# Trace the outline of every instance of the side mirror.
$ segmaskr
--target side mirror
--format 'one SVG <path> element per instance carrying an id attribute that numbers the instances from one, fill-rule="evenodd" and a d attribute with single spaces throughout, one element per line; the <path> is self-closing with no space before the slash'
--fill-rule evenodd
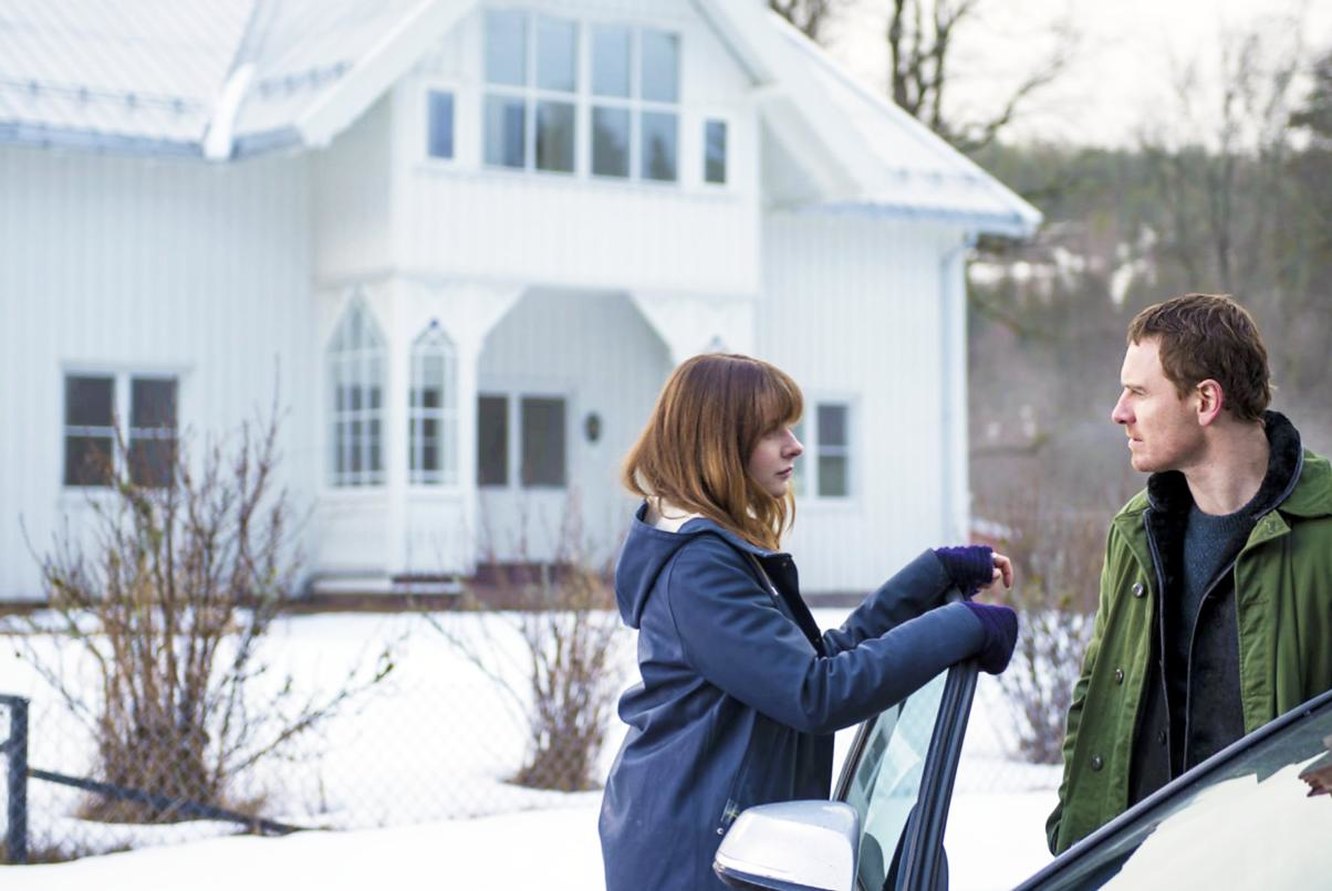
<path id="1" fill-rule="evenodd" d="M 811 800 L 766 804 L 747 809 L 739 815 L 723 840 L 714 861 L 714 871 L 727 886 L 742 889 L 779 889 L 783 891 L 852 891 L 856 875 L 859 837 L 859 817 L 854 808 L 841 801 Z"/>

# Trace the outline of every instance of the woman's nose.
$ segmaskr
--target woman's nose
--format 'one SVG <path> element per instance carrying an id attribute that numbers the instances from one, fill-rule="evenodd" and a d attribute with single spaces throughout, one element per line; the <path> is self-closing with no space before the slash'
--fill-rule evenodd
<path id="1" fill-rule="evenodd" d="M 786 449 L 786 453 L 792 457 L 797 457 L 803 453 L 804 449 L 803 445 L 793 432 L 788 432 L 789 440 Z"/>

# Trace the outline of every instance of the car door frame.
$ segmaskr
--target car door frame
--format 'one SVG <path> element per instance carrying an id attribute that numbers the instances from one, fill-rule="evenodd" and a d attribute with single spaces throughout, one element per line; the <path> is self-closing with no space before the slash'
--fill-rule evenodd
<path id="1" fill-rule="evenodd" d="M 915 806 L 905 828 L 900 865 L 894 891 L 935 891 L 946 874 L 943 841 L 958 764 L 975 693 L 979 669 L 976 660 L 968 659 L 949 668 L 930 742 L 922 769 L 920 789 Z M 864 755 L 868 741 L 880 716 L 876 716 L 861 724 L 845 759 L 834 794 L 834 800 L 846 802 L 854 776 Z"/>

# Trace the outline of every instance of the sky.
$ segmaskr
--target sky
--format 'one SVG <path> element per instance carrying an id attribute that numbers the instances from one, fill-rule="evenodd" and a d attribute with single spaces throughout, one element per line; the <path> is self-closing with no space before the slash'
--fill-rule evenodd
<path id="1" fill-rule="evenodd" d="M 1007 133 L 1011 139 L 1116 146 L 1132 145 L 1143 132 L 1156 132 L 1187 117 L 1204 117 L 1218 108 L 1221 58 L 1233 35 L 1257 29 L 1265 34 L 1268 62 L 1332 47 L 1332 3 L 1296 0 L 981 0 L 975 20 L 959 32 L 952 109 L 977 116 L 999 105 L 1018 81 L 1053 50 L 1056 23 L 1063 23 L 1075 34 L 1069 63 L 1058 81 L 1032 98 L 1018 124 Z M 847 10 L 830 27 L 825 44 L 854 74 L 881 91 L 886 79 L 887 52 L 885 42 L 888 0 L 849 0 Z M 1182 111 L 1174 88 L 1190 65 L 1198 72 L 1197 85 L 1188 91 L 1192 110 Z"/>
<path id="2" fill-rule="evenodd" d="M 298 673 L 300 689 L 338 684 L 348 660 L 378 649 L 380 640 L 398 641 L 396 680 L 327 731 L 328 750 L 316 768 L 343 825 L 398 824 L 336 832 L 310 831 L 279 838 L 245 836 L 209 837 L 228 830 L 222 823 L 174 827 L 177 836 L 192 835 L 192 840 L 48 865 L 0 866 L 0 884 L 8 891 L 57 891 L 91 887 L 103 891 L 199 891 L 309 887 L 332 891 L 383 888 L 394 891 L 524 887 L 536 876 L 547 891 L 596 891 L 604 886 L 596 825 L 599 792 L 516 794 L 516 788 L 498 779 L 521 752 L 523 728 L 485 701 L 499 698 L 481 673 L 450 652 L 437 634 L 404 616 L 345 614 L 282 618 L 273 631 L 282 669 Z M 1013 762 L 1004 755 L 1003 734 L 1010 718 L 998 681 L 983 675 L 969 725 L 946 838 L 952 891 L 992 891 L 1010 887 L 1048 862 L 1043 826 L 1054 801 L 1059 768 Z M 52 697 L 25 662 L 8 647 L 0 648 L 0 673 L 7 689 L 33 698 L 31 765 L 59 771 L 54 754 L 76 731 L 58 726 L 51 716 Z M 422 790 L 448 810 L 452 798 L 489 812 L 482 817 L 418 819 Z M 289 782 L 269 802 L 272 815 L 285 820 L 302 809 L 301 783 Z M 35 824 L 86 833 L 89 827 L 47 809 L 30 819 Z M 608 769 L 625 728 L 614 718 L 602 768 Z M 51 800 L 52 784 L 33 782 L 28 795 L 35 808 Z M 814 616 L 823 628 L 839 624 L 848 610 L 818 609 Z M 380 815 L 383 806 L 402 812 L 363 820 L 349 811 L 361 807 Z M 854 729 L 837 735 L 838 758 L 848 749 Z M 631 646 L 622 652 L 626 679 L 633 679 Z M 514 637 L 500 633 L 482 638 L 508 648 Z M 280 767 L 291 778 L 307 769 L 303 762 Z M 350 772 L 340 771 L 338 756 L 351 756 Z M 450 745 L 460 733 L 466 738 L 466 752 Z M 392 805 L 368 792 L 392 791 Z M 326 813 L 293 820 L 327 819 Z M 142 846 L 150 831 L 134 836 Z M 452 613 L 461 622 L 476 618 Z"/>

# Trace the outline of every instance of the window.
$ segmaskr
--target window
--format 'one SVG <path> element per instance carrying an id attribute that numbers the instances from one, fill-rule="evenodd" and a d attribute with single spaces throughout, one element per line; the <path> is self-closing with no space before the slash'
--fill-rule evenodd
<path id="1" fill-rule="evenodd" d="M 816 410 L 817 425 L 816 429 L 817 493 L 819 497 L 847 497 L 850 493 L 849 468 L 848 405 L 835 403 L 818 403 Z"/>
<path id="2" fill-rule="evenodd" d="M 504 487 L 512 484 L 509 469 L 515 462 L 519 468 L 518 483 L 524 488 L 563 488 L 567 483 L 566 427 L 567 407 L 564 397 L 552 396 L 483 394 L 478 399 L 477 481 L 480 486 Z M 508 433 L 514 428 L 519 432 L 518 441 L 514 442 Z M 511 449 L 517 448 L 517 454 L 511 456 Z M 511 418 L 510 412 L 516 412 L 517 418 Z"/>
<path id="3" fill-rule="evenodd" d="M 427 94 L 427 153 L 431 158 L 450 159 L 454 158 L 454 96 L 452 92 L 436 90 L 430 90 Z"/>
<path id="4" fill-rule="evenodd" d="M 478 435 L 477 450 L 478 486 L 505 486 L 508 481 L 508 401 L 506 396 L 481 395 L 478 399 Z"/>
<path id="5" fill-rule="evenodd" d="M 485 60 L 486 92 L 484 107 L 485 163 L 492 166 L 567 173 L 575 170 L 577 92 L 578 88 L 578 26 L 574 21 L 513 10 L 491 10 L 486 13 Z"/>
<path id="6" fill-rule="evenodd" d="M 578 172 L 580 145 L 594 176 L 673 182 L 679 179 L 680 41 L 676 33 L 609 23 L 581 26 L 573 20 L 510 9 L 494 9 L 486 13 L 484 61 L 486 88 L 483 106 L 484 158 L 488 166 L 565 173 Z M 590 133 L 580 137 L 579 129 L 590 125 Z"/>
<path id="7" fill-rule="evenodd" d="M 521 401 L 522 458 L 521 479 L 523 487 L 563 487 L 566 481 L 565 468 L 565 400 L 561 398 L 525 397 Z"/>
<path id="8" fill-rule="evenodd" d="M 357 298 L 346 311 L 334 334 L 327 356 L 331 389 L 330 410 L 331 484 L 338 487 L 380 484 L 385 480 L 382 454 L 383 396 L 385 372 L 384 339 L 364 302 Z"/>
<path id="9" fill-rule="evenodd" d="M 719 120 L 706 120 L 704 126 L 704 182 L 718 184 L 725 184 L 727 180 L 727 122 Z"/>
<path id="10" fill-rule="evenodd" d="M 413 344 L 411 359 L 411 381 L 409 409 L 409 479 L 411 483 L 454 485 L 457 481 L 457 458 L 456 363 L 453 344 L 437 323 L 433 321 Z"/>
<path id="11" fill-rule="evenodd" d="M 177 455 L 177 380 L 168 376 L 94 374 L 70 374 L 65 377 L 65 451 L 64 484 L 68 486 L 107 486 L 111 484 L 118 460 L 125 460 L 130 480 L 139 485 L 158 487 L 166 485 L 171 479 Z M 124 455 L 118 456 L 116 446 L 116 418 L 128 415 L 130 421 L 126 434 Z M 118 396 L 128 400 L 126 405 L 117 405 Z"/>
<path id="12" fill-rule="evenodd" d="M 805 496 L 811 492 L 820 498 L 847 498 L 851 495 L 849 416 L 851 407 L 845 402 L 819 402 L 814 404 L 814 410 L 793 431 L 806 448 L 795 478 L 796 496 Z"/>
<path id="13" fill-rule="evenodd" d="M 668 32 L 614 25 L 600 25 L 591 27 L 592 133 L 592 171 L 594 175 L 627 178 L 633 169 L 641 179 L 660 181 L 678 180 L 679 65 L 679 36 Z"/>

